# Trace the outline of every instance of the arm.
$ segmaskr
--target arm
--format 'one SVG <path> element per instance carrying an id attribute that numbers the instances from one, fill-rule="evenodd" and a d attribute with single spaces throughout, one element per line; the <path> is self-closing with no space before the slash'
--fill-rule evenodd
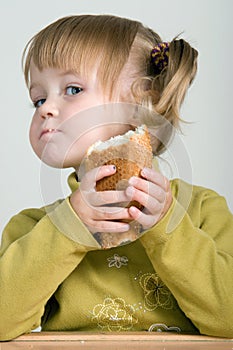
<path id="1" fill-rule="evenodd" d="M 176 299 L 180 307 L 186 315 L 192 321 L 202 334 L 227 337 L 233 337 L 233 237 L 233 217 L 227 207 L 225 200 L 213 191 L 195 188 L 193 193 L 188 212 L 184 211 L 181 205 L 174 198 L 172 206 L 161 221 L 149 230 L 141 239 L 143 245 L 155 269 L 161 278 L 171 291 Z M 175 208 L 184 214 L 183 219 L 170 233 L 166 233 L 168 223 Z M 177 191 L 173 185 L 173 193 Z M 183 186 L 189 187 L 184 182 Z"/>
<path id="2" fill-rule="evenodd" d="M 0 312 L 1 316 L 0 323 L 0 340 L 7 340 L 34 329 L 39 326 L 45 309 L 45 305 L 61 283 L 66 279 L 82 260 L 87 252 L 101 247 L 94 238 L 91 232 L 99 230 L 127 231 L 129 225 L 119 222 L 115 222 L 115 218 L 129 218 L 128 209 L 114 210 L 108 207 L 102 207 L 102 204 L 117 202 L 126 198 L 122 192 L 100 193 L 95 191 L 96 181 L 103 176 L 107 176 L 116 170 L 107 166 L 86 174 L 81 184 L 81 191 L 75 179 L 75 184 L 71 183 L 73 190 L 72 195 L 64 201 L 40 210 L 31 209 L 24 211 L 12 218 L 3 234 L 2 246 L 0 252 Z"/>
<path id="3" fill-rule="evenodd" d="M 58 287 L 76 267 L 84 257 L 87 251 L 100 248 L 90 233 L 81 222 L 73 211 L 68 199 L 46 209 L 30 209 L 24 211 L 12 218 L 3 233 L 0 255 L 0 340 L 9 340 L 21 334 L 32 330 L 39 326 L 44 310 L 45 304 Z"/>

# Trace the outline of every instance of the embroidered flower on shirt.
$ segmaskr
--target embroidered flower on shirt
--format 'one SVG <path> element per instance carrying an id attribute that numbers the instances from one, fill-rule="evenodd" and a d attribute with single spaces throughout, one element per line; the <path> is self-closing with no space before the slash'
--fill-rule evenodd
<path id="1" fill-rule="evenodd" d="M 99 327 L 103 330 L 110 331 L 124 331 L 132 329 L 133 325 L 138 322 L 137 318 L 134 315 L 135 311 L 133 305 L 127 305 L 122 298 L 116 298 L 114 299 L 110 298 L 106 298 L 103 304 L 98 304 L 94 307 L 92 321 L 97 323 Z"/>
<path id="2" fill-rule="evenodd" d="M 125 256 L 120 256 L 117 254 L 115 254 L 111 257 L 110 257 L 107 259 L 109 262 L 108 266 L 111 267 L 121 268 L 122 265 L 127 265 L 128 263 L 128 258 Z"/>
<path id="3" fill-rule="evenodd" d="M 141 276 L 139 281 L 140 285 L 144 291 L 145 295 L 145 299 L 144 301 L 145 307 L 148 311 L 152 311 L 159 307 L 163 308 L 164 309 L 172 309 L 173 307 L 173 298 L 171 293 L 169 290 L 156 273 L 146 273 Z"/>

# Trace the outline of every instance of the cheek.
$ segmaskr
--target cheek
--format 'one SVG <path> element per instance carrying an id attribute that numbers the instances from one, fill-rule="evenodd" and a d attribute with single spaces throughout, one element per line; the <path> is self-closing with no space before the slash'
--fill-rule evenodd
<path id="1" fill-rule="evenodd" d="M 40 156 L 38 140 L 39 138 L 39 128 L 36 122 L 35 118 L 33 118 L 29 129 L 29 140 L 32 147 L 35 153 L 39 156 Z"/>
<path id="2" fill-rule="evenodd" d="M 34 119 L 33 118 L 29 129 L 29 139 L 31 144 L 35 142 L 36 134 L 36 124 Z"/>

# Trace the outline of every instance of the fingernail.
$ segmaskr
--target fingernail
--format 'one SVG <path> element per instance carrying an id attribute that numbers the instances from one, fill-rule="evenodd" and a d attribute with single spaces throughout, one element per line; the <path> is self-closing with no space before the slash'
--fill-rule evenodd
<path id="1" fill-rule="evenodd" d="M 111 165 L 109 166 L 108 166 L 107 170 L 111 172 L 114 170 L 115 171 L 116 170 L 116 166 L 115 165 Z"/>
<path id="2" fill-rule="evenodd" d="M 130 208 L 130 212 L 133 214 L 137 213 L 137 211 L 138 211 L 136 207 L 132 206 Z"/>
<path id="3" fill-rule="evenodd" d="M 132 186 L 128 186 L 130 187 L 127 187 L 126 192 L 127 195 L 132 196 L 134 192 L 134 188 Z"/>
<path id="4" fill-rule="evenodd" d="M 143 168 L 141 172 L 142 175 L 145 176 L 149 175 L 149 169 L 147 168 Z"/>
<path id="5" fill-rule="evenodd" d="M 126 224 L 122 226 L 122 227 L 124 231 L 128 231 L 130 229 L 130 225 Z"/>
<path id="6" fill-rule="evenodd" d="M 128 182 L 130 185 L 134 185 L 136 181 L 135 177 L 131 177 Z"/>

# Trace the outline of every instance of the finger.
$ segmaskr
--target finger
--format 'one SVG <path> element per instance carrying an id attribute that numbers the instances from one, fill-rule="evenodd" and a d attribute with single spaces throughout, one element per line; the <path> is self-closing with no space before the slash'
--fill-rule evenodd
<path id="1" fill-rule="evenodd" d="M 115 173 L 116 172 L 116 168 L 115 165 L 107 165 L 99 167 L 93 169 L 86 173 L 82 181 L 81 182 L 81 189 L 84 191 L 90 191 L 90 189 L 94 189 L 97 181 L 107 176 L 109 176 Z"/>
<path id="2" fill-rule="evenodd" d="M 142 225 L 143 229 L 148 229 L 155 225 L 158 220 L 160 215 L 159 213 L 156 215 L 149 215 L 144 213 L 137 208 L 133 206 L 129 208 L 129 212 L 132 218 L 140 224 Z"/>
<path id="3" fill-rule="evenodd" d="M 112 207 L 100 207 L 97 209 L 93 209 L 92 217 L 96 222 L 97 220 L 104 221 L 102 220 L 106 221 L 111 220 L 109 221 L 118 220 L 130 220 L 131 218 L 129 213 L 128 208 Z"/>
<path id="4" fill-rule="evenodd" d="M 151 196 L 146 193 L 139 190 L 131 186 L 126 189 L 126 194 L 131 197 L 134 202 L 134 200 L 136 201 L 143 205 L 146 209 L 147 208 L 150 213 L 156 213 L 162 210 L 164 203 L 159 202 L 157 199 Z"/>
<path id="5" fill-rule="evenodd" d="M 153 183 L 150 181 L 137 177 L 131 177 L 128 182 L 131 185 L 137 189 L 146 193 L 155 198 L 161 203 L 166 199 L 166 193 L 163 188 L 158 185 Z"/>
<path id="6" fill-rule="evenodd" d="M 126 232 L 130 229 L 130 225 L 126 223 L 121 222 L 103 221 L 94 221 L 89 227 L 88 225 L 88 229 L 93 233 L 102 232 L 110 232 L 115 233 Z"/>
<path id="7" fill-rule="evenodd" d="M 149 181 L 154 182 L 152 183 L 156 184 L 162 188 L 163 188 L 164 191 L 167 191 L 170 185 L 168 179 L 160 173 L 156 171 L 153 169 L 147 168 L 143 168 L 141 172 L 141 175 L 146 179 Z"/>
<path id="8" fill-rule="evenodd" d="M 126 206 L 129 203 L 130 199 L 127 195 L 125 191 L 101 191 L 97 192 L 90 192 L 85 195 L 87 196 L 89 203 L 93 206 L 100 206 L 110 204 L 122 203 L 121 207 L 122 206 Z M 125 203 L 125 205 L 122 204 Z"/>

